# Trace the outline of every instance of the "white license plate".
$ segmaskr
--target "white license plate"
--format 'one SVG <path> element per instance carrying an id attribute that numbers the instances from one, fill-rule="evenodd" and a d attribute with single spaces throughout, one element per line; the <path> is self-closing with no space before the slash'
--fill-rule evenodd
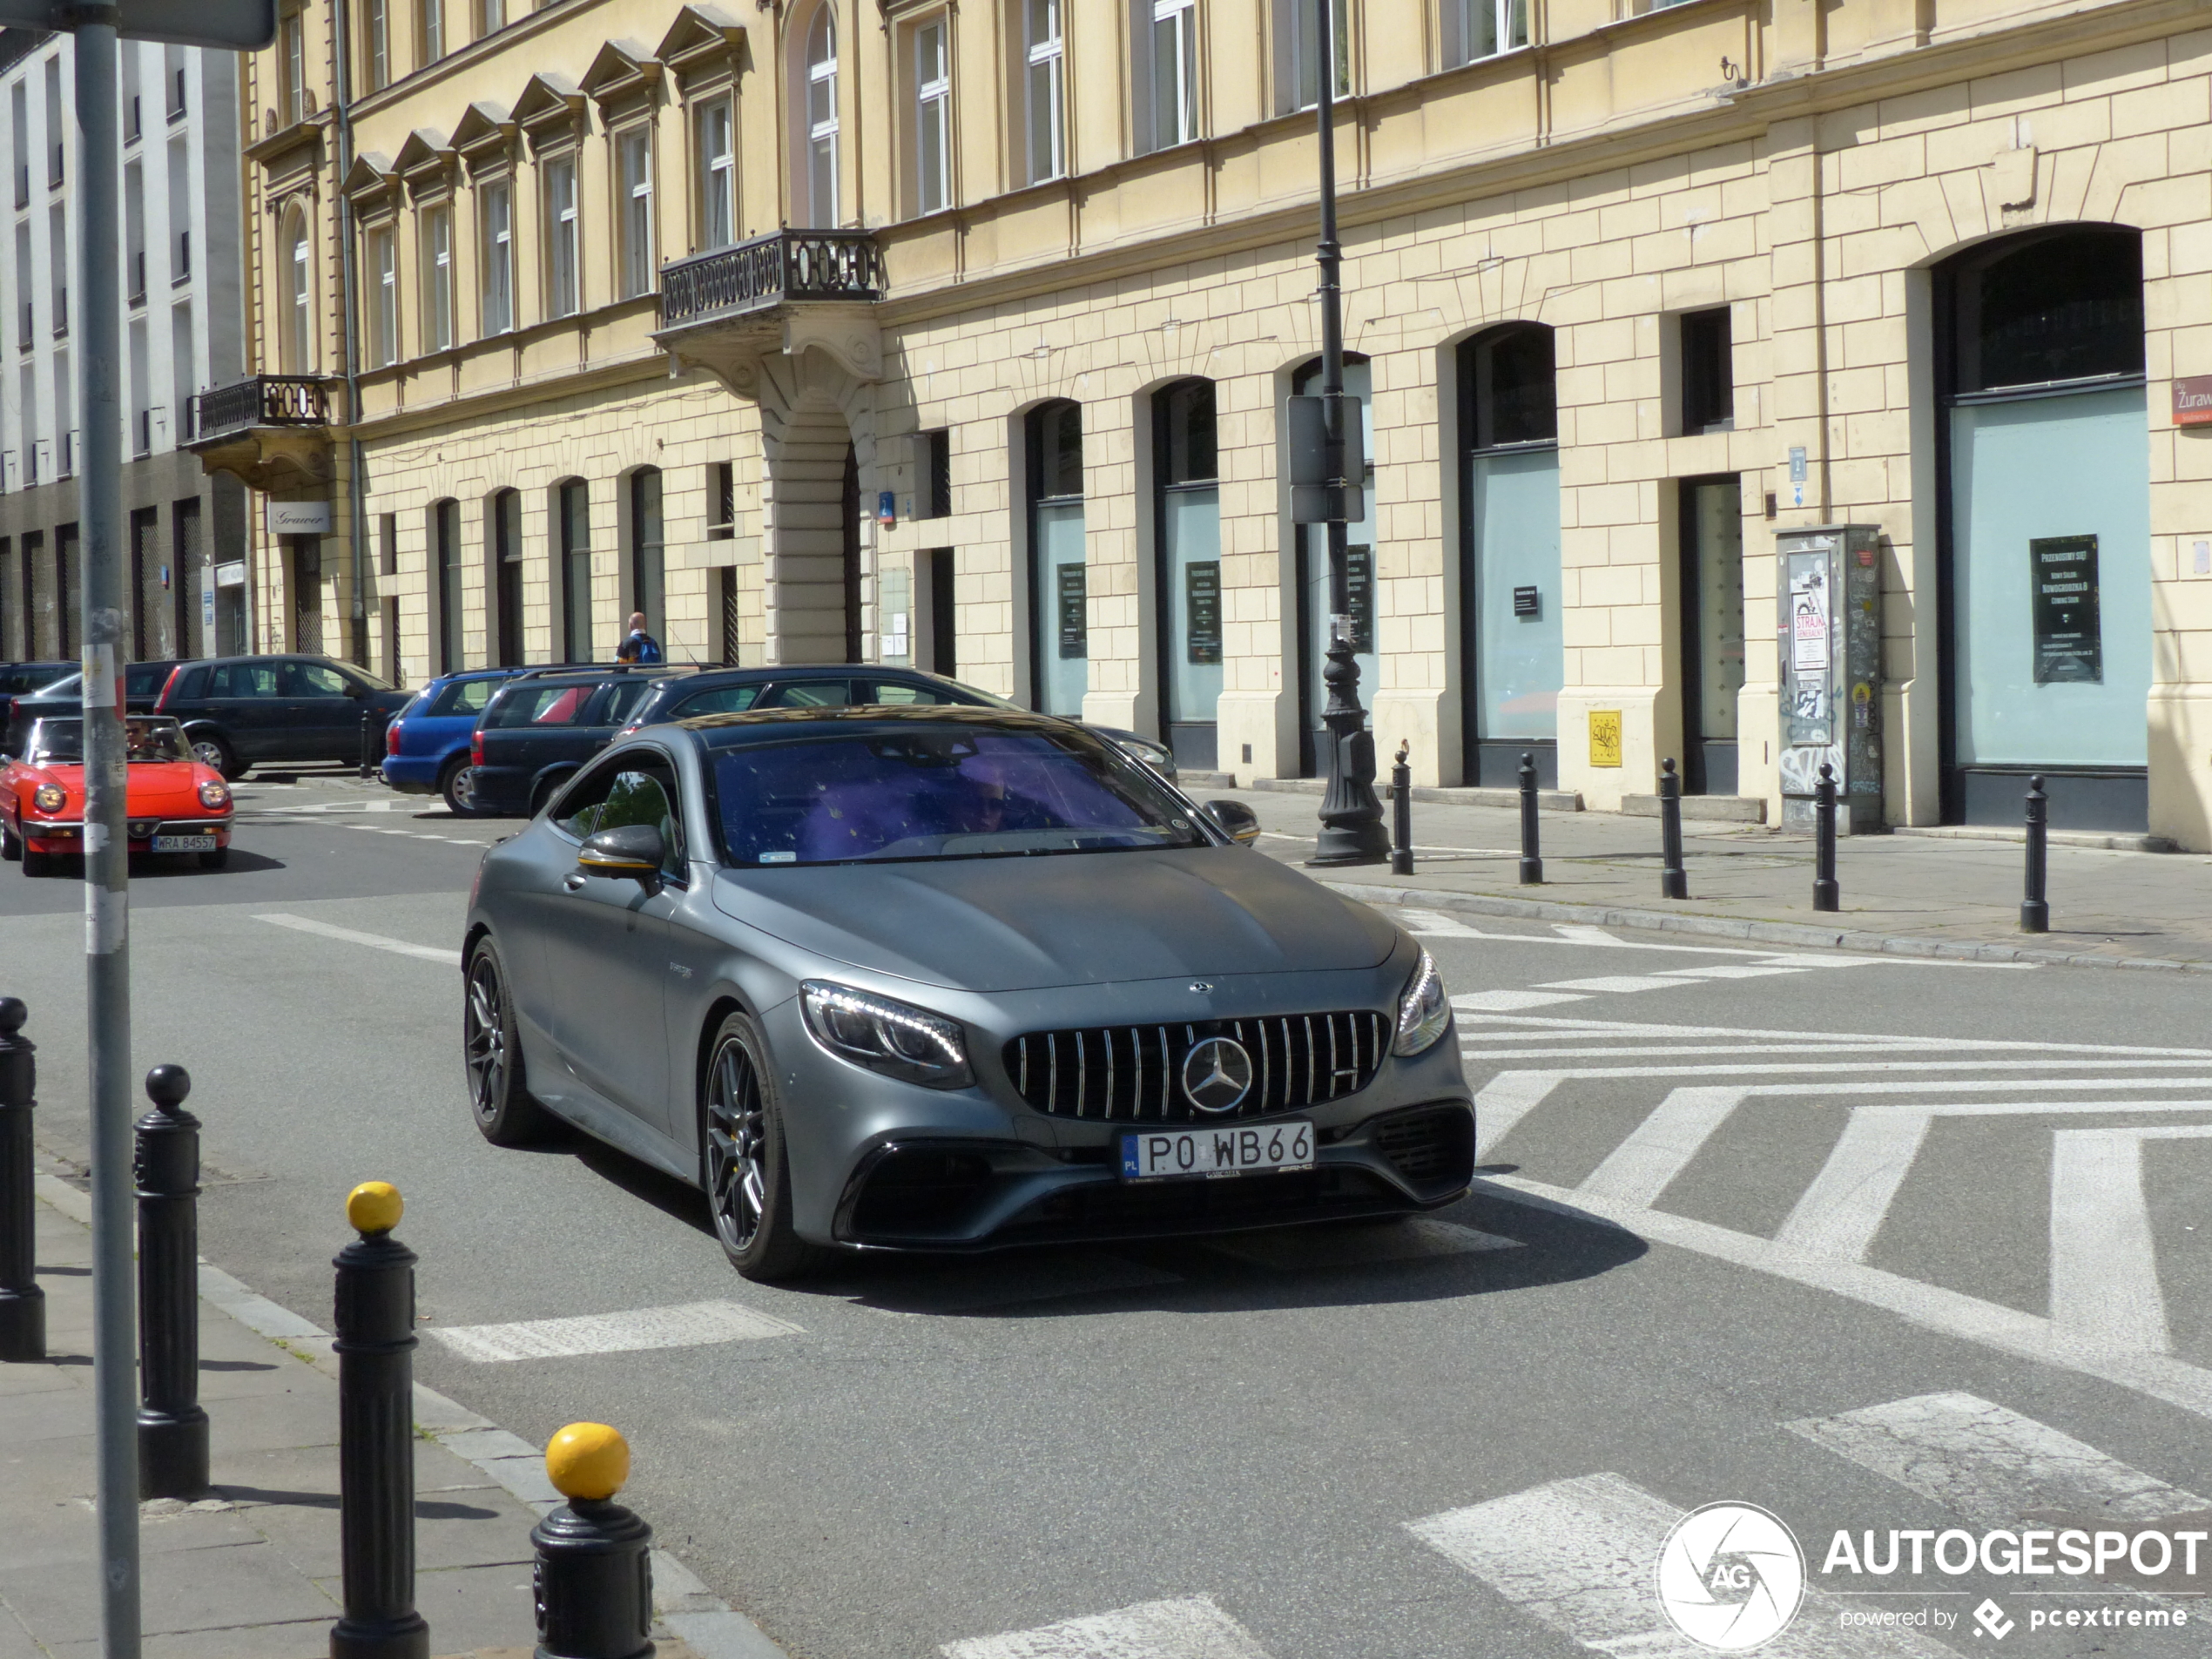
<path id="1" fill-rule="evenodd" d="M 169 853 L 206 852 L 217 850 L 217 839 L 213 834 L 203 835 L 156 835 L 152 838 L 151 850 L 156 853 Z"/>
<path id="2" fill-rule="evenodd" d="M 1314 1162 L 1313 1126 L 1301 1120 L 1266 1123 L 1169 1130 L 1125 1134 L 1121 1136 L 1121 1175 L 1126 1179 L 1205 1178 L 1312 1168 Z"/>

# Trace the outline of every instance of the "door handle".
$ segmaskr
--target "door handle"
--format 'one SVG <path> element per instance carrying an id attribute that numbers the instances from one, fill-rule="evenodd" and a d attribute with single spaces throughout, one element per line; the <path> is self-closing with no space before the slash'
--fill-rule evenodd
<path id="1" fill-rule="evenodd" d="M 572 893 L 580 891 L 584 887 L 587 879 L 582 873 L 573 872 L 563 877 L 563 884 L 565 889 Z"/>

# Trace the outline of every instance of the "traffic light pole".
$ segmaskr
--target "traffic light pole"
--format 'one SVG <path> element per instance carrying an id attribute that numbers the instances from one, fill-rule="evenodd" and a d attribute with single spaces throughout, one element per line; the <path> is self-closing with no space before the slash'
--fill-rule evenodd
<path id="1" fill-rule="evenodd" d="M 1373 788 L 1376 769 L 1373 743 L 1359 697 L 1359 671 L 1352 634 L 1345 493 L 1353 482 L 1347 477 L 1339 246 L 1337 227 L 1332 107 L 1336 71 L 1332 0 L 1316 0 L 1320 233 L 1317 247 L 1322 338 L 1321 395 L 1324 415 L 1324 450 L 1329 502 L 1325 529 L 1329 577 L 1330 637 L 1323 678 L 1329 694 L 1322 718 L 1328 730 L 1325 792 L 1312 866 L 1337 866 L 1385 862 L 1390 850 L 1380 804 Z"/>
<path id="2" fill-rule="evenodd" d="M 121 576 L 121 450 L 118 51 L 119 16 L 114 5 L 79 5 L 75 11 L 73 51 L 78 154 L 77 201 L 81 312 L 78 356 L 83 464 L 79 495 L 82 548 L 83 733 L 85 786 L 84 826 L 92 1200 L 97 1507 L 104 1659 L 137 1659 L 141 1651 L 132 1131 L 128 914 L 127 765 L 120 696 L 130 612 Z"/>

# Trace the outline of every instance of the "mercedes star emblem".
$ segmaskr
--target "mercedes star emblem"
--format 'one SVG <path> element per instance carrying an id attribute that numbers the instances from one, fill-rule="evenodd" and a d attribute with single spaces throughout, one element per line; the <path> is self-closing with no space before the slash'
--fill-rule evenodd
<path id="1" fill-rule="evenodd" d="M 1253 1080 L 1252 1062 L 1247 1050 L 1233 1038 L 1217 1036 L 1201 1040 L 1190 1049 L 1182 1066 L 1183 1091 L 1197 1109 L 1213 1115 L 1234 1109 L 1248 1095 Z"/>

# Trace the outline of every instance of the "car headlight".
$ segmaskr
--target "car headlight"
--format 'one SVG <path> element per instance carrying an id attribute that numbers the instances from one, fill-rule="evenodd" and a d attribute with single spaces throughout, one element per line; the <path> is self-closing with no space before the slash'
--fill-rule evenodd
<path id="1" fill-rule="evenodd" d="M 1433 1045 L 1450 1023 L 1451 1009 L 1439 972 L 1430 954 L 1423 948 L 1416 968 L 1401 997 L 1393 1054 L 1401 1056 L 1416 1055 Z"/>
<path id="2" fill-rule="evenodd" d="M 211 810 L 222 810 L 228 806 L 232 799 L 228 786 L 219 781 L 203 782 L 199 787 L 198 795 L 202 807 Z"/>
<path id="3" fill-rule="evenodd" d="M 50 814 L 61 812 L 66 806 L 67 797 L 64 789 L 57 785 L 46 784 L 38 786 L 33 794 L 32 804 L 35 811 Z"/>
<path id="4" fill-rule="evenodd" d="M 801 1003 L 807 1028 L 818 1043 L 838 1058 L 900 1080 L 928 1087 L 950 1089 L 971 1086 L 974 1078 L 966 1051 L 964 1029 L 959 1023 L 916 1007 L 829 981 L 808 981 L 802 983 Z"/>

